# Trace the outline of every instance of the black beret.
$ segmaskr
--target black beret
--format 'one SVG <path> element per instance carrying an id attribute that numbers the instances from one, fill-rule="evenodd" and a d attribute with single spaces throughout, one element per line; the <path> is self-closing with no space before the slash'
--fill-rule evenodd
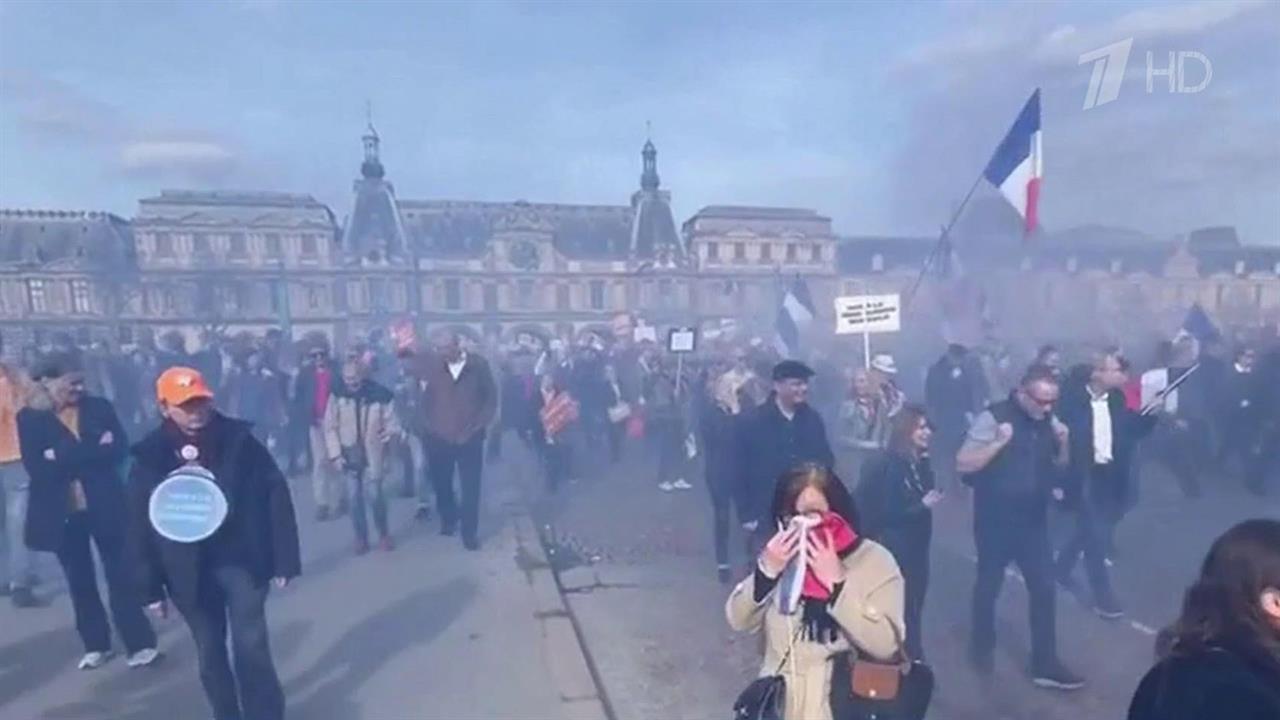
<path id="1" fill-rule="evenodd" d="M 775 381 L 794 379 L 807 380 L 816 374 L 809 366 L 799 361 L 793 360 L 784 360 L 774 366 L 772 373 L 772 379 Z"/>

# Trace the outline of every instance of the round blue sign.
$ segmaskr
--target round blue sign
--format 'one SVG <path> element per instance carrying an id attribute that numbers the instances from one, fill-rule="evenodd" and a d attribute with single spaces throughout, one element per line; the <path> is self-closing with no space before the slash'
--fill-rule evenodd
<path id="1" fill-rule="evenodd" d="M 203 467 L 196 465 L 186 465 L 171 472 L 168 477 L 155 488 L 149 501 L 149 516 L 152 526 L 161 536 L 174 542 L 187 543 L 199 542 L 213 535 L 225 520 L 228 509 L 226 497 L 215 482 L 213 474 Z"/>

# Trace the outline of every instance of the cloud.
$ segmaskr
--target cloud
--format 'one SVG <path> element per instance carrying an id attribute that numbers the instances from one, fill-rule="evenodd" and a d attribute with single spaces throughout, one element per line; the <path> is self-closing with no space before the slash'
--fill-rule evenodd
<path id="1" fill-rule="evenodd" d="M 237 154 L 222 144 L 211 141 L 189 140 L 141 140 L 126 143 L 119 151 L 119 167 L 127 173 L 142 175 L 173 175 L 185 177 L 215 179 L 227 176 L 237 167 Z"/>
<path id="2" fill-rule="evenodd" d="M 0 70 L 0 104 L 14 114 L 22 127 L 33 134 L 58 140 L 104 142 L 119 138 L 125 131 L 117 109 L 82 92 L 73 86 L 52 78 L 14 70 Z"/>
<path id="3" fill-rule="evenodd" d="M 93 97 L 71 84 L 40 74 L 6 70 L 0 76 L 0 104 L 13 110 L 21 129 L 42 141 L 62 145 L 75 142 L 89 150 L 89 156 L 102 160 L 104 171 L 112 175 L 140 176 L 159 181 L 214 182 L 230 177 L 241 165 L 237 149 L 229 142 L 210 137 L 209 133 L 199 129 L 164 126 L 162 121 L 150 120 L 145 124 L 129 117 L 121 108 Z"/>
<path id="4" fill-rule="evenodd" d="M 1280 193 L 1280 84 L 1273 68 L 1280 66 L 1280 6 L 1245 2 L 1208 2 L 1146 9 L 1086 22 L 1067 12 L 1053 13 L 1055 22 L 1031 23 L 1017 8 L 983 18 L 984 34 L 1024 39 L 980 46 L 966 30 L 934 42 L 934 47 L 949 47 L 951 55 L 930 51 L 945 67 L 899 63 L 899 87 L 907 87 L 907 136 L 891 165 L 893 218 L 928 233 L 984 165 L 1026 96 L 1037 86 L 1043 89 L 1045 167 L 1042 218 L 1049 229 L 1096 223 L 1135 227 L 1156 235 L 1171 235 L 1209 224 L 1236 224 L 1246 242 L 1274 242 L 1280 239 L 1280 219 L 1269 201 Z M 1127 38 L 1136 38 L 1117 101 L 1086 111 L 1081 108 L 1093 66 L 1078 64 L 1078 54 Z M 1146 54 L 1152 51 L 1155 65 L 1164 68 L 1167 52 L 1186 49 L 1201 52 L 1213 63 L 1213 82 L 1200 94 L 1169 94 L 1164 78 L 1157 78 L 1150 94 L 1146 88 Z M 1188 62 L 1189 86 L 1202 77 L 1200 65 Z M 947 83 L 932 82 L 938 72 L 946 72 Z M 903 56 L 914 61 L 922 56 L 909 50 Z"/>

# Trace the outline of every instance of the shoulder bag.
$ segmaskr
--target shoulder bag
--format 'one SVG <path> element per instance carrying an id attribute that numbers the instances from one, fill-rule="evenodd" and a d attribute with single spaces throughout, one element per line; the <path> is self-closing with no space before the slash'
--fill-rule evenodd
<path id="1" fill-rule="evenodd" d="M 794 648 L 795 641 L 802 629 L 802 625 L 791 635 L 791 641 L 774 674 L 755 679 L 739 695 L 733 706 L 733 720 L 784 720 L 786 701 L 786 681 L 781 672 L 791 655 Z"/>
<path id="2" fill-rule="evenodd" d="M 830 700 L 834 720 L 923 720 L 934 690 L 934 673 L 927 664 L 909 659 L 896 625 L 890 622 L 898 648 L 895 661 L 884 663 L 861 657 L 856 648 L 834 656 Z"/>

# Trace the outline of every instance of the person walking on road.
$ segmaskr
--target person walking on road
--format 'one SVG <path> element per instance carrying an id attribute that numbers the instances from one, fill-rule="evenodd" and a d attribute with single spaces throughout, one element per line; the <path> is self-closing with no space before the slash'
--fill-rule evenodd
<path id="1" fill-rule="evenodd" d="M 931 458 L 934 471 L 942 488 L 958 489 L 958 479 L 955 472 L 955 456 L 963 443 L 970 421 L 982 410 L 989 392 L 985 385 L 985 379 L 978 364 L 971 357 L 966 346 L 954 343 L 948 346 L 947 351 L 928 371 L 925 386 L 925 400 L 930 422 L 934 429 Z"/>
<path id="2" fill-rule="evenodd" d="M 84 379 L 72 357 L 58 354 L 45 358 L 36 370 L 27 406 L 18 413 L 17 425 L 22 461 L 31 482 L 25 540 L 29 549 L 56 553 L 66 577 L 78 631 L 86 653 L 78 664 L 82 671 L 99 668 L 112 657 L 111 628 L 100 597 L 91 544 L 96 545 L 108 589 L 112 619 L 126 649 L 130 668 L 149 665 L 159 657 L 156 637 L 137 596 L 125 550 L 126 528 L 126 496 L 119 468 L 127 456 L 128 441 L 113 406 L 105 399 L 85 395 Z"/>
<path id="3" fill-rule="evenodd" d="M 393 437 L 400 433 L 393 408 L 393 394 L 386 388 L 368 377 L 368 367 L 359 360 L 345 362 L 341 382 L 334 386 L 326 411 L 324 427 L 328 460 L 348 478 L 348 499 L 355 538 L 354 550 L 357 555 L 364 555 L 369 549 L 367 506 L 379 538 L 379 548 L 384 551 L 394 550 L 394 543 L 390 534 L 385 486 L 387 447 Z"/>
<path id="4" fill-rule="evenodd" d="M 295 425 L 294 436 L 300 438 L 305 434 L 309 448 L 316 519 L 320 521 L 326 521 L 341 514 L 344 503 L 343 494 L 334 476 L 334 467 L 326 461 L 327 451 L 323 425 L 328 405 L 336 379 L 329 361 L 329 351 L 323 346 L 313 346 L 308 353 L 308 362 L 299 370 L 294 382 L 292 421 Z"/>
<path id="5" fill-rule="evenodd" d="M 783 360 L 772 369 L 773 391 L 765 402 L 750 412 L 739 427 L 738 454 L 746 487 L 743 496 L 747 503 L 748 528 L 752 533 L 752 555 L 756 554 L 775 533 L 771 518 L 771 503 L 777 479 L 790 470 L 804 463 L 814 463 L 831 470 L 834 466 L 834 457 L 822 417 L 807 404 L 809 382 L 814 373 L 806 364 L 793 360 Z"/>
<path id="6" fill-rule="evenodd" d="M 494 379 L 487 362 L 481 355 L 463 350 L 457 334 L 447 333 L 437 338 L 433 354 L 423 356 L 418 371 L 425 384 L 424 404 L 429 473 L 436 493 L 442 534 L 448 536 L 456 534 L 461 523 L 462 544 L 470 551 L 480 547 L 478 531 L 485 431 L 496 415 L 498 398 Z M 461 508 L 454 490 L 455 469 L 461 486 Z"/>
<path id="7" fill-rule="evenodd" d="M 553 372 L 542 376 L 535 406 L 540 422 L 540 432 L 537 440 L 544 467 L 548 492 L 555 493 L 568 481 L 569 457 L 565 434 L 565 430 L 579 418 L 580 410 L 578 404 Z"/>
<path id="8" fill-rule="evenodd" d="M 942 494 L 935 486 L 929 451 L 932 434 L 929 421 L 920 405 L 907 404 L 894 419 L 888 449 L 870 457 L 863 466 L 856 494 L 865 536 L 879 543 L 892 553 L 902 573 L 905 584 L 905 646 L 912 660 L 924 660 L 922 619 L 930 572 L 930 554 L 932 534 L 932 510 L 942 499 Z"/>
<path id="9" fill-rule="evenodd" d="M 29 608 L 41 605 L 33 591 L 36 579 L 34 554 L 26 548 L 24 535 L 31 482 L 22 461 L 17 425 L 17 415 L 24 405 L 30 390 L 28 377 L 18 368 L 0 360 L 0 595 L 8 595 L 16 608 Z M 3 356 L 3 343 L 0 337 L 0 356 Z"/>
<path id="10" fill-rule="evenodd" d="M 841 481 L 825 465 L 807 464 L 779 475 L 767 523 L 773 530 L 750 575 L 733 589 L 725 607 L 730 628 L 738 632 L 764 633 L 764 652 L 759 676 L 782 674 L 786 683 L 784 719 L 788 720 L 832 720 L 831 692 L 834 657 L 854 649 L 883 663 L 898 654 L 903 628 L 903 579 L 891 554 L 879 544 L 860 535 L 856 509 Z M 783 572 L 796 559 L 802 544 L 792 518 L 806 516 L 815 524 L 808 532 L 805 575 L 800 599 L 794 604 L 790 593 L 780 589 Z"/>
<path id="11" fill-rule="evenodd" d="M 1123 610 L 1113 590 L 1107 565 L 1107 556 L 1114 530 L 1126 504 L 1130 466 L 1137 443 L 1153 429 L 1156 419 L 1154 415 L 1142 415 L 1127 408 L 1122 390 L 1128 380 L 1129 363 L 1117 349 L 1111 348 L 1097 354 L 1086 382 L 1067 382 L 1058 413 L 1070 432 L 1070 456 L 1064 500 L 1075 516 L 1075 527 L 1069 539 L 1059 552 L 1055 564 L 1055 579 L 1069 589 L 1075 588 L 1071 576 L 1082 554 L 1092 592 L 1094 612 L 1106 619 L 1123 618 Z"/>
<path id="12" fill-rule="evenodd" d="M 976 418 L 957 456 L 957 469 L 974 489 L 974 530 L 978 559 L 971 632 L 970 660 L 979 672 L 990 675 L 994 666 L 995 634 L 995 606 L 1009 563 L 1016 563 L 1025 578 L 1030 608 L 1031 649 L 1031 676 L 1036 686 L 1065 690 L 1081 689 L 1085 682 L 1063 665 L 1057 654 L 1053 558 L 1048 529 L 1049 498 L 1062 499 L 1060 474 L 1068 460 L 1068 430 L 1051 412 L 1061 393 L 1054 371 L 1046 366 L 1031 366 L 1009 398 L 993 405 Z"/>
<path id="13" fill-rule="evenodd" d="M 281 720 L 285 713 L 285 698 L 271 654 L 265 608 L 269 587 L 281 589 L 302 572 L 296 519 L 287 481 L 264 444 L 254 437 L 248 424 L 216 411 L 213 394 L 198 370 L 175 366 L 161 375 L 155 389 L 164 421 L 133 448 L 134 465 L 130 485 L 129 553 L 144 600 L 153 611 L 161 614 L 170 599 L 187 624 L 195 645 L 200 679 L 216 720 Z M 148 506 L 154 490 L 171 472 L 190 462 L 209 470 L 227 501 L 228 513 L 221 526 L 208 538 L 191 544 L 164 539 L 151 525 Z M 232 653 L 228 658 L 228 634 Z"/>
<path id="14" fill-rule="evenodd" d="M 1234 526 L 1215 541 L 1202 564 L 1199 578 L 1186 593 L 1180 617 L 1157 637 L 1157 664 L 1143 677 L 1130 703 L 1127 720 L 1201 720 L 1212 718 L 1239 720 L 1271 720 L 1280 717 L 1280 522 L 1273 519 L 1252 519 Z"/>

